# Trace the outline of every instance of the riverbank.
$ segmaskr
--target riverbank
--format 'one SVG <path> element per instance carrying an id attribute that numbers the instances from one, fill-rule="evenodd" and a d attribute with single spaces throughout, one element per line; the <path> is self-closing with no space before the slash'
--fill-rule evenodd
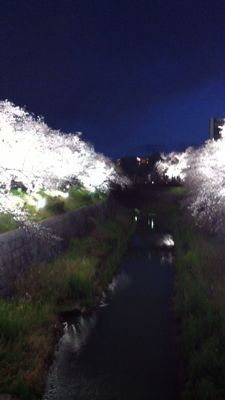
<path id="1" fill-rule="evenodd" d="M 148 218 L 141 214 L 127 251 L 113 280 L 106 295 L 94 312 L 84 316 L 71 315 L 63 335 L 48 378 L 48 382 L 43 400 L 123 400 L 127 399 L 132 400 L 160 399 L 179 400 L 179 357 L 176 340 L 174 315 L 172 307 L 175 269 L 172 263 L 172 249 L 155 245 L 151 240 L 154 231 L 148 222 Z"/>
<path id="2" fill-rule="evenodd" d="M 176 291 L 174 302 L 175 309 L 178 319 L 180 331 L 180 345 L 183 358 L 183 387 L 182 400 L 220 400 L 225 398 L 225 386 L 224 382 L 225 370 L 225 282 L 224 273 L 225 244 L 216 237 L 197 228 L 192 219 L 181 207 L 181 202 L 184 192 L 177 190 L 171 190 L 151 205 L 160 220 L 160 226 L 163 226 L 173 234 L 175 245 Z"/>
<path id="3" fill-rule="evenodd" d="M 72 241 L 68 250 L 51 264 L 41 264 L 32 268 L 17 281 L 14 298 L 9 301 L 0 300 L 0 325 L 1 329 L 0 352 L 0 392 L 19 395 L 23 399 L 40 399 L 44 387 L 45 381 L 56 343 L 60 333 L 62 316 L 71 311 L 84 312 L 96 305 L 111 279 L 124 252 L 133 229 L 132 221 L 128 212 L 121 208 L 117 208 L 114 217 L 99 225 L 94 220 L 92 232 L 83 238 Z"/>

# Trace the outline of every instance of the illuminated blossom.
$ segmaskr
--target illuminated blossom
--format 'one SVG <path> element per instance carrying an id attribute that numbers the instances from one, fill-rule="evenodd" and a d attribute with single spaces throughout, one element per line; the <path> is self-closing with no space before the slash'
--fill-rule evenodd
<path id="1" fill-rule="evenodd" d="M 64 134 L 58 130 L 54 130 L 48 127 L 42 118 L 38 117 L 36 118 L 25 110 L 6 100 L 0 102 L 0 211 L 10 213 L 19 222 L 26 221 L 27 217 L 23 206 L 23 202 L 13 195 L 11 190 L 14 184 L 21 186 L 26 189 L 31 204 L 35 204 L 37 208 L 44 207 L 44 199 L 39 195 L 40 190 L 46 190 L 51 194 L 54 190 L 61 194 L 74 182 L 78 182 L 81 186 L 90 191 L 99 190 L 103 192 L 107 192 L 112 181 L 122 185 L 127 183 L 126 180 L 117 173 L 111 160 L 95 152 L 93 147 L 81 140 L 80 133 L 72 134 Z"/>
<path id="2" fill-rule="evenodd" d="M 188 148 L 185 152 L 181 153 L 172 152 L 168 154 L 161 154 L 161 160 L 157 162 L 156 167 L 159 174 L 162 177 L 167 181 L 174 181 L 183 182 L 185 179 L 187 172 L 189 155 L 193 150 L 192 148 Z"/>
<path id="3" fill-rule="evenodd" d="M 221 129 L 220 134 L 221 138 L 217 140 L 207 140 L 204 145 L 197 149 L 188 149 L 183 153 L 172 153 L 167 156 L 162 155 L 162 161 L 158 162 L 157 169 L 159 174 L 169 180 L 176 179 L 182 181 L 187 190 L 187 194 L 186 203 L 188 208 L 198 224 L 202 227 L 206 228 L 213 232 L 225 235 L 225 144 L 225 124 L 219 128 Z"/>
<path id="4" fill-rule="evenodd" d="M 212 231 L 218 233 L 225 232 L 224 222 L 225 210 L 225 139 L 223 135 L 218 141 L 212 140 L 206 142 L 205 145 L 194 151 L 190 156 L 188 173 L 185 180 L 185 185 L 187 189 L 188 197 L 188 207 L 194 217 L 199 225 L 208 228 Z"/>

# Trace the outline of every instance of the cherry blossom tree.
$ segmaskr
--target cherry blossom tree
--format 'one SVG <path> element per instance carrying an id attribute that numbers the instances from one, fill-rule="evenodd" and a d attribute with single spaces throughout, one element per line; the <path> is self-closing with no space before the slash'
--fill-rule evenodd
<path id="1" fill-rule="evenodd" d="M 49 194 L 59 192 L 65 196 L 65 181 L 68 187 L 75 181 L 80 183 L 81 186 L 90 191 L 99 190 L 103 192 L 108 192 L 111 182 L 115 182 L 123 185 L 127 184 L 126 179 L 118 174 L 111 160 L 95 152 L 93 146 L 84 142 L 81 138 L 81 134 L 75 133 L 65 134 L 58 130 L 51 129 L 44 121 L 42 117 L 35 117 L 34 115 L 6 100 L 7 101 L 0 101 L 0 211 L 10 213 L 18 222 L 27 222 L 27 216 L 22 203 L 12 194 L 12 188 L 15 182 L 25 188 L 30 197 L 37 205 L 41 204 L 40 191 L 45 189 Z"/>
<path id="2" fill-rule="evenodd" d="M 222 235 L 225 235 L 225 120 L 224 125 L 220 127 L 220 139 L 216 140 L 207 140 L 204 145 L 196 149 L 189 148 L 183 153 L 171 153 L 168 155 L 162 155 L 162 161 L 158 162 L 157 169 L 160 175 L 165 177 L 169 180 L 176 179 L 183 183 L 187 190 L 186 205 L 198 225 L 208 229 L 212 232 Z"/>
<path id="3" fill-rule="evenodd" d="M 168 154 L 163 153 L 160 155 L 161 159 L 161 160 L 156 163 L 156 169 L 159 174 L 164 180 L 169 182 L 173 181 L 179 183 L 185 182 L 184 181 L 187 173 L 189 156 L 193 152 L 193 148 L 188 148 L 185 152 L 175 153 L 177 152 L 172 152 Z"/>

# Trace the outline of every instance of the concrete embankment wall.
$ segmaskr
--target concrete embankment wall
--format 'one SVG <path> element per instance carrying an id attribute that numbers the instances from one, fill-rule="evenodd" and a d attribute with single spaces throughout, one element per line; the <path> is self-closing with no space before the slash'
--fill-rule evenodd
<path id="1" fill-rule="evenodd" d="M 69 243 L 70 239 L 81 236 L 88 232 L 93 226 L 94 220 L 101 222 L 108 216 L 113 213 L 114 205 L 113 199 L 109 199 L 90 206 L 85 207 L 81 209 L 63 214 L 47 220 L 39 224 L 41 229 L 44 227 L 51 233 L 62 239 L 56 240 L 46 237 L 43 230 L 43 237 L 38 237 L 21 229 L 17 229 L 0 235 L 0 297 L 7 296 L 13 294 L 13 285 L 16 278 L 33 264 L 45 261 L 49 262 L 55 258 L 61 251 L 65 250 Z"/>

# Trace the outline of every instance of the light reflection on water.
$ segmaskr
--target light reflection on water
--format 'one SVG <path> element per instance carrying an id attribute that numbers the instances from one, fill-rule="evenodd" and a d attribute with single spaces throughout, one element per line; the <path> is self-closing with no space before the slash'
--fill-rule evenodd
<path id="1" fill-rule="evenodd" d="M 167 265 L 172 265 L 173 261 L 173 254 L 171 252 L 167 252 L 163 253 L 163 251 L 160 256 L 160 264 L 162 265 L 169 264 Z"/>
<path id="2" fill-rule="evenodd" d="M 55 354 L 55 360 L 50 371 L 47 383 L 46 391 L 43 397 L 43 400 L 58 399 L 58 394 L 62 395 L 64 389 L 67 393 L 65 399 L 69 399 L 68 395 L 69 395 L 67 386 L 65 384 L 66 380 L 63 371 L 67 371 L 70 365 L 71 361 L 71 357 L 79 357 L 80 354 L 97 323 L 97 313 L 93 313 L 91 316 L 87 317 L 79 316 L 72 325 L 66 322 L 63 323 L 64 331 L 63 335 L 60 339 L 57 352 Z M 74 358 L 73 363 L 76 362 L 76 358 Z M 60 399 L 64 399 L 61 396 Z"/>
<path id="3" fill-rule="evenodd" d="M 163 265 L 172 265 L 174 260 L 174 258 L 172 252 L 168 251 L 161 251 L 159 254 L 160 264 Z M 148 254 L 148 260 L 151 262 L 153 258 L 154 254 L 154 252 L 149 251 Z"/>
<path id="4" fill-rule="evenodd" d="M 75 320 L 73 324 L 64 323 L 64 333 L 59 343 L 59 352 L 61 347 L 65 347 L 72 352 L 79 352 L 86 343 L 92 331 L 95 327 L 97 322 L 97 314 L 93 313 L 91 316 L 87 317 L 80 316 Z"/>
<path id="5" fill-rule="evenodd" d="M 115 295 L 126 288 L 127 286 L 131 284 L 131 277 L 123 271 L 122 271 L 115 276 L 112 281 L 108 286 L 108 290 L 107 294 L 103 292 L 102 297 L 100 301 L 99 306 L 100 308 L 105 307 L 107 307 L 109 304 L 111 298 Z"/>
<path id="6" fill-rule="evenodd" d="M 70 324 L 64 324 L 64 330 L 50 375 L 43 400 L 147 400 L 152 399 L 177 400 L 177 360 L 170 303 L 173 295 L 173 256 L 171 251 L 164 249 L 159 251 L 149 245 L 145 236 L 137 235 L 133 241 L 133 246 L 129 251 L 120 273 L 115 276 L 109 286 L 108 292 L 104 293 L 96 311 L 90 316 L 77 318 Z M 163 266 L 168 266 L 168 268 L 159 268 Z"/>
<path id="7" fill-rule="evenodd" d="M 128 274 L 123 271 L 122 272 L 115 276 L 112 281 L 109 285 L 109 289 L 110 293 L 115 294 L 120 291 L 124 289 L 129 285 L 131 284 L 131 278 Z"/>
<path id="8" fill-rule="evenodd" d="M 98 317 L 97 311 L 90 316 L 87 317 L 79 316 L 73 323 L 63 322 L 63 329 L 64 333 L 59 342 L 58 349 L 55 355 L 55 359 L 48 378 L 46 390 L 43 400 L 54 400 L 58 399 L 58 393 L 60 393 L 60 399 L 63 399 L 62 394 L 65 389 L 65 399 L 69 400 L 68 388 L 64 387 L 64 381 L 61 385 L 61 381 L 63 365 L 67 371 L 68 367 L 68 358 L 65 356 L 74 354 L 75 356 L 73 364 L 73 369 L 81 353 L 97 323 Z M 101 308 L 108 306 L 112 297 L 127 287 L 131 282 L 130 276 L 123 271 L 115 276 L 109 285 L 107 294 L 103 293 L 99 306 Z M 91 389 L 91 399 L 94 399 L 94 392 L 98 393 L 97 386 L 103 387 L 102 378 L 99 378 L 99 382 L 93 381 L 94 388 L 90 380 L 84 384 L 85 380 L 84 376 L 77 371 L 79 376 L 79 381 L 82 381 L 83 388 L 80 387 L 79 391 L 83 391 L 87 394 Z M 71 392 L 73 393 L 75 389 L 73 382 L 70 382 L 71 388 Z M 109 388 L 104 381 L 104 390 L 106 394 Z M 119 400 L 119 393 L 116 394 Z M 110 390 L 112 393 L 112 388 Z"/>

